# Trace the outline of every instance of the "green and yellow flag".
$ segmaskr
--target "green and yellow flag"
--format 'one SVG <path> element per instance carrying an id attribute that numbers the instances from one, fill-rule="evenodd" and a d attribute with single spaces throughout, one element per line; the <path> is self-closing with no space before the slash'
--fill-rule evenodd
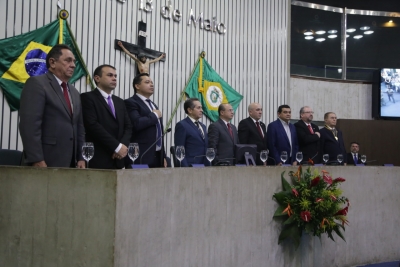
<path id="1" fill-rule="evenodd" d="M 218 120 L 219 117 L 218 112 L 218 106 L 223 103 L 230 103 L 235 112 L 243 97 L 228 84 L 228 83 L 224 81 L 212 67 L 208 63 L 202 56 L 199 60 L 185 89 L 185 93 L 192 98 L 199 98 L 202 104 L 204 114 L 214 122 Z"/>
<path id="2" fill-rule="evenodd" d="M 47 72 L 46 62 L 46 55 L 54 45 L 61 43 L 66 44 L 71 47 L 76 59 L 76 67 L 73 76 L 69 82 L 74 82 L 83 76 L 89 74 L 80 54 L 80 53 L 66 20 L 59 19 L 53 22 L 35 30 L 21 35 L 0 40 L 0 86 L 5 96 L 12 111 L 18 110 L 21 94 L 24 84 L 29 77 L 43 74 Z"/>

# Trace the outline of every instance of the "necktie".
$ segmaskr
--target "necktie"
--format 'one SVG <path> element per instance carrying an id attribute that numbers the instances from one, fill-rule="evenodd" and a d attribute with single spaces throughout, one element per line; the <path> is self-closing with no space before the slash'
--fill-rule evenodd
<path id="1" fill-rule="evenodd" d="M 308 124 L 308 128 L 311 134 L 314 134 L 314 132 L 310 124 Z"/>
<path id="2" fill-rule="evenodd" d="M 262 139 L 263 138 L 264 138 L 260 125 L 261 124 L 257 121 L 256 120 L 256 125 L 259 133 Z"/>
<path id="3" fill-rule="evenodd" d="M 234 137 L 233 139 L 233 133 L 230 123 L 227 123 L 228 130 L 233 141 Z"/>
<path id="4" fill-rule="evenodd" d="M 113 104 L 111 100 L 111 96 L 109 95 L 107 99 L 109 101 L 107 101 L 110 108 L 113 114 L 114 118 L 116 118 L 115 111 Z"/>
<path id="5" fill-rule="evenodd" d="M 354 163 L 355 165 L 359 162 L 357 162 L 357 157 L 355 153 L 354 156 Z"/>
<path id="6" fill-rule="evenodd" d="M 202 137 L 203 140 L 205 137 L 203 132 L 200 128 L 199 122 L 197 120 L 195 123 Z"/>
<path id="7" fill-rule="evenodd" d="M 156 145 L 157 147 L 161 147 L 162 143 L 160 136 L 161 138 L 161 126 L 159 120 L 156 125 L 157 131 L 157 135 L 156 137 L 158 141 L 157 141 Z M 155 109 L 155 108 L 152 103 L 150 99 L 146 99 L 146 103 L 147 101 L 151 109 Z"/>
<path id="8" fill-rule="evenodd" d="M 68 91 L 67 86 L 65 82 L 63 82 L 62 81 L 61 86 L 63 89 L 63 94 L 68 107 L 70 112 L 71 115 L 72 113 L 72 109 L 70 99 L 68 93 Z"/>

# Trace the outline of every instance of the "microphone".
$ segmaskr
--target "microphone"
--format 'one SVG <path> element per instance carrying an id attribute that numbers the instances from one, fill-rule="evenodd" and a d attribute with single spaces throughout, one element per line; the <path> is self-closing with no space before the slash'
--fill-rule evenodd
<path id="1" fill-rule="evenodd" d="M 171 132 L 171 128 L 168 128 L 165 133 L 164 133 L 158 138 L 156 140 L 146 151 L 145 149 L 145 153 L 144 151 L 140 158 L 140 164 L 142 164 L 142 159 L 145 154 L 152 148 L 153 148 L 154 145 L 162 138 L 168 133 Z"/>
<path id="2" fill-rule="evenodd" d="M 273 157 L 269 157 L 268 155 L 268 159 L 272 159 L 274 162 L 275 167 L 276 166 L 276 162 L 274 158 Z"/>

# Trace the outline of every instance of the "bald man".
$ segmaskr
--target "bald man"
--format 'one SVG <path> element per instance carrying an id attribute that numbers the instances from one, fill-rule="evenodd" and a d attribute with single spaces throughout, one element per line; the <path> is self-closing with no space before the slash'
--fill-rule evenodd
<path id="1" fill-rule="evenodd" d="M 239 140 L 241 144 L 257 144 L 257 152 L 260 153 L 260 151 L 267 149 L 267 141 L 266 137 L 267 135 L 266 131 L 266 127 L 264 123 L 260 121 L 262 114 L 262 106 L 258 103 L 251 103 L 248 108 L 249 117 L 239 122 L 238 129 Z M 263 165 L 263 163 L 258 155 L 255 160 L 257 165 Z"/>

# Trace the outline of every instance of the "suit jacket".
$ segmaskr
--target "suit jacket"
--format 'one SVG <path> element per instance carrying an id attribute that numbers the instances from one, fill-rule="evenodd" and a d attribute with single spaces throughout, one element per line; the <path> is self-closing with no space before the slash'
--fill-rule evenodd
<path id="1" fill-rule="evenodd" d="M 255 160 L 257 165 L 263 165 L 263 163 L 260 158 L 259 155 L 260 151 L 268 149 L 267 148 L 267 136 L 266 127 L 264 123 L 260 121 L 260 126 L 263 132 L 264 136 L 264 138 L 261 137 L 259 133 L 256 125 L 251 117 L 248 117 L 248 118 L 241 120 L 238 127 L 238 132 L 239 140 L 241 144 L 256 144 L 257 146 L 257 150 L 258 154 Z"/>
<path id="2" fill-rule="evenodd" d="M 206 126 L 203 123 L 199 122 L 203 130 L 205 138 L 203 139 L 199 130 L 189 117 L 187 117 L 176 124 L 175 128 L 174 139 L 175 148 L 178 146 L 185 146 L 185 158 L 182 160 L 181 165 L 183 167 L 188 167 L 192 164 L 203 164 L 209 166 L 210 164 L 206 157 L 205 157 L 208 146 L 208 138 Z"/>
<path id="3" fill-rule="evenodd" d="M 132 134 L 130 139 L 131 141 L 139 144 L 139 149 L 140 153 L 139 157 L 135 162 L 135 164 L 150 164 L 153 162 L 156 151 L 156 143 L 150 148 L 151 145 L 156 141 L 157 137 L 157 123 L 160 123 L 161 127 L 161 134 L 163 134 L 163 127 L 162 118 L 158 119 L 156 115 L 151 111 L 147 105 L 140 97 L 135 94 L 131 97 L 125 100 L 125 104 L 131 121 L 133 126 Z M 165 152 L 164 149 L 164 140 L 162 139 L 161 153 L 162 156 L 158 167 L 163 167 L 164 165 Z M 152 103 L 157 110 L 159 108 L 152 102 Z M 143 155 L 143 154 L 147 149 L 149 151 Z M 130 161 L 127 165 L 127 168 L 129 164 L 133 164 Z"/>
<path id="4" fill-rule="evenodd" d="M 236 127 L 230 123 L 233 135 L 233 139 L 231 136 L 227 127 L 225 123 L 222 119 L 220 119 L 210 125 L 208 129 L 208 147 L 216 149 L 216 156 L 213 162 L 215 165 L 219 161 L 229 161 L 232 166 L 234 164 L 235 152 L 235 144 L 239 143 L 239 139 Z"/>
<path id="5" fill-rule="evenodd" d="M 320 137 L 315 133 L 319 131 L 319 127 L 312 123 L 310 123 L 313 130 L 314 134 L 312 134 L 306 124 L 301 120 L 300 120 L 294 124 L 296 129 L 297 137 L 299 145 L 299 149 L 303 154 L 303 161 L 307 161 L 311 159 L 316 163 L 320 163 L 319 150 Z"/>
<path id="6" fill-rule="evenodd" d="M 267 135 L 268 147 L 270 155 L 274 158 L 276 165 L 281 161 L 280 156 L 282 151 L 287 151 L 288 155 L 288 159 L 287 164 L 292 164 L 296 159 L 296 154 L 298 151 L 298 145 L 296 129 L 294 125 L 290 123 L 289 124 L 290 131 L 291 135 L 291 141 L 292 145 L 290 146 L 289 140 L 285 130 L 279 118 L 275 121 L 270 123 L 267 128 Z"/>
<path id="7" fill-rule="evenodd" d="M 362 164 L 361 159 L 361 154 L 359 153 L 357 153 L 357 161 L 355 164 L 354 160 L 353 155 L 350 151 L 350 153 L 347 153 L 347 164 L 350 165 Z"/>
<path id="8" fill-rule="evenodd" d="M 333 134 L 330 130 L 326 128 L 323 128 L 319 130 L 321 135 L 320 140 L 320 159 L 322 159 L 323 154 L 329 154 L 329 162 L 336 161 L 337 159 L 337 155 L 342 153 L 343 157 L 343 162 L 346 163 L 347 161 L 347 155 L 344 144 L 343 139 L 342 133 L 339 129 L 337 134 L 338 140 L 336 140 Z"/>
<path id="9" fill-rule="evenodd" d="M 83 118 L 86 131 L 86 141 L 94 143 L 94 155 L 89 164 L 89 168 L 108 169 L 120 169 L 125 166 L 124 159 L 112 159 L 115 150 L 119 145 L 121 143 L 128 147 L 129 145 L 129 141 L 132 131 L 132 127 L 124 103 L 122 99 L 114 95 L 112 96 L 116 117 L 115 118 L 110 108 L 98 88 L 93 91 L 81 94 L 83 114 Z"/>
<path id="10" fill-rule="evenodd" d="M 44 160 L 48 167 L 70 167 L 72 161 L 84 160 L 81 153 L 82 145 L 84 141 L 84 127 L 82 117 L 81 103 L 79 93 L 73 85 L 68 84 L 73 112 L 72 117 L 63 94 L 61 87 L 53 74 L 49 72 L 39 76 L 30 77 L 25 84 L 21 96 L 19 115 L 20 117 L 20 132 L 23 144 L 25 163 L 30 164 Z"/>

